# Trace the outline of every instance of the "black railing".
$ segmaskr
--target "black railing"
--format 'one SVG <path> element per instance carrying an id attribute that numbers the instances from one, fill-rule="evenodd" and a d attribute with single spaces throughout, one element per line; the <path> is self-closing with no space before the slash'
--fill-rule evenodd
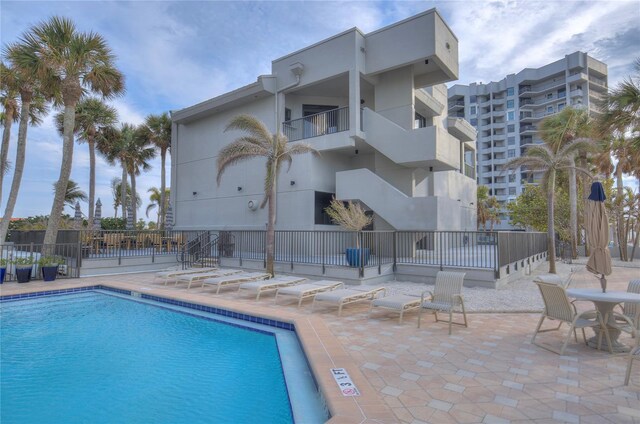
<path id="1" fill-rule="evenodd" d="M 349 130 L 349 107 L 343 107 L 293 120 L 282 122 L 282 131 L 289 141 L 294 141 L 335 133 Z"/>
<path id="2" fill-rule="evenodd" d="M 4 282 L 15 281 L 17 276 L 16 269 L 31 269 L 30 279 L 34 280 L 38 280 L 42 279 L 42 266 L 57 267 L 56 274 L 56 278 L 75 278 L 79 277 L 79 269 L 81 262 L 80 252 L 77 243 L 60 243 L 53 245 L 35 244 L 37 243 L 21 244 L 12 243 L 0 245 L 0 267 L 5 270 Z"/>
<path id="3" fill-rule="evenodd" d="M 313 231 L 279 230 L 275 232 L 274 258 L 276 262 L 290 264 L 292 269 L 295 264 L 310 264 L 321 265 L 324 272 L 325 266 L 355 266 L 361 269 L 375 267 L 380 271 L 383 265 L 394 264 L 434 265 L 442 267 L 457 267 L 491 269 L 497 270 L 502 266 L 546 251 L 546 233 L 462 231 L 458 232 L 444 231 L 366 231 L 360 232 L 338 231 Z M 225 231 L 234 242 L 219 256 L 237 259 L 242 266 L 242 260 L 257 260 L 266 265 L 266 232 L 261 230 Z M 505 245 L 517 246 L 510 249 L 502 250 Z"/>

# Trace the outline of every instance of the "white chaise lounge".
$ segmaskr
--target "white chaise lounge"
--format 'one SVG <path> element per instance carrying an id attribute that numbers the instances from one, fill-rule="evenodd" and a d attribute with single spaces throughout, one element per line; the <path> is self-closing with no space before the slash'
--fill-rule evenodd
<path id="1" fill-rule="evenodd" d="M 206 279 L 222 277 L 230 275 L 237 274 L 242 272 L 242 270 L 236 269 L 217 269 L 209 272 L 178 276 L 176 279 L 175 284 L 177 287 L 178 283 L 188 283 L 187 289 L 190 289 L 193 283 L 199 281 Z"/>
<path id="2" fill-rule="evenodd" d="M 242 283 L 253 281 L 264 280 L 270 277 L 270 274 L 264 273 L 255 272 L 253 273 L 242 273 L 225 276 L 221 277 L 205 279 L 200 280 L 202 283 L 202 289 L 206 286 L 204 285 L 216 287 L 216 294 L 219 294 L 220 289 L 223 287 L 238 285 Z"/>
<path id="3" fill-rule="evenodd" d="M 377 296 L 386 292 L 386 287 L 371 287 L 361 286 L 345 289 L 341 289 L 328 292 L 318 293 L 314 298 L 312 306 L 312 312 L 318 302 L 323 302 L 338 307 L 338 316 L 341 316 L 343 306 L 349 304 L 362 301 L 373 301 Z"/>
<path id="4" fill-rule="evenodd" d="M 162 279 L 165 286 L 170 281 L 174 281 L 177 277 L 185 275 L 200 273 L 210 272 L 215 270 L 218 268 L 212 267 L 208 268 L 192 268 L 184 270 L 174 269 L 176 268 L 160 271 L 155 274 L 154 279 Z"/>
<path id="5" fill-rule="evenodd" d="M 334 290 L 343 287 L 344 284 L 342 282 L 323 280 L 310 282 L 287 287 L 279 288 L 276 293 L 275 300 L 276 304 L 279 296 L 284 296 L 295 297 L 298 301 L 298 308 L 300 307 L 303 300 L 314 296 L 319 293 Z"/>
<path id="6" fill-rule="evenodd" d="M 238 294 L 245 292 L 256 293 L 256 302 L 263 293 L 272 292 L 277 292 L 278 289 L 291 286 L 298 285 L 308 280 L 304 277 L 288 276 L 280 276 L 269 280 L 253 281 L 240 284 L 238 290 Z"/>

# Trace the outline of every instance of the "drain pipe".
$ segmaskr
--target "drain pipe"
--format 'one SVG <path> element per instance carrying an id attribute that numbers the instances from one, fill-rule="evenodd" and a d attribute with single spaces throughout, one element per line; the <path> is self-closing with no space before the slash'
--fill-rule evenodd
<path id="1" fill-rule="evenodd" d="M 295 75 L 296 81 L 279 89 L 277 87 L 277 77 L 275 83 L 275 132 L 277 135 L 280 131 L 279 106 L 279 93 L 283 92 L 296 86 L 300 84 L 302 74 L 304 70 L 304 65 L 298 62 L 297 62 L 289 66 L 290 71 Z"/>

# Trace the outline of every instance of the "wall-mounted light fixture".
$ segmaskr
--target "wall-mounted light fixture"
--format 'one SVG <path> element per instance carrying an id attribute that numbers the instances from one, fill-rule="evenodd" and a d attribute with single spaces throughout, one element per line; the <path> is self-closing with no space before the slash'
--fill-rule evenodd
<path id="1" fill-rule="evenodd" d="M 424 65 L 428 65 L 429 64 L 429 60 L 427 58 L 424 63 L 426 64 Z"/>
<path id="2" fill-rule="evenodd" d="M 429 168 L 429 172 L 433 172 L 433 168 L 431 165 Z"/>
<path id="3" fill-rule="evenodd" d="M 356 149 L 355 152 L 356 155 L 360 154 L 359 153 L 358 149 Z"/>
<path id="4" fill-rule="evenodd" d="M 237 191 L 242 191 L 242 187 L 240 186 L 238 186 L 237 189 Z"/>
<path id="5" fill-rule="evenodd" d="M 197 195 L 197 191 L 193 191 L 192 193 L 194 197 L 195 196 Z"/>
<path id="6" fill-rule="evenodd" d="M 471 202 L 470 205 L 474 205 L 474 202 Z"/>
<path id="7" fill-rule="evenodd" d="M 290 183 L 291 186 L 293 186 L 297 183 L 293 180 L 291 180 Z"/>

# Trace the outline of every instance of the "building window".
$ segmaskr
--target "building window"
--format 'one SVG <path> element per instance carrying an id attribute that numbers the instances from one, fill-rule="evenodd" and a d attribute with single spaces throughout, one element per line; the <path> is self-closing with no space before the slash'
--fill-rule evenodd
<path id="1" fill-rule="evenodd" d="M 514 101 L 512 98 L 511 100 L 507 100 L 507 108 L 514 108 Z"/>
<path id="2" fill-rule="evenodd" d="M 415 115 L 414 128 L 422 128 L 426 127 L 426 118 L 418 113 L 416 111 Z"/>
<path id="3" fill-rule="evenodd" d="M 509 195 L 516 195 L 516 188 L 514 187 L 509 187 Z"/>
<path id="4" fill-rule="evenodd" d="M 507 119 L 508 121 L 512 121 L 515 120 L 515 112 L 513 111 L 509 111 L 507 114 Z"/>
<path id="5" fill-rule="evenodd" d="M 552 106 L 548 106 L 547 109 L 547 113 L 553 113 L 554 111 L 554 107 Z"/>
<path id="6" fill-rule="evenodd" d="M 558 112 L 562 111 L 565 107 L 565 103 L 559 103 L 557 107 L 558 108 Z"/>
<path id="7" fill-rule="evenodd" d="M 508 179 L 509 182 L 511 183 L 516 181 L 516 175 L 514 174 L 509 174 Z"/>
<path id="8" fill-rule="evenodd" d="M 292 113 L 291 109 L 289 108 L 285 108 L 284 120 L 287 121 L 291 121 Z"/>
<path id="9" fill-rule="evenodd" d="M 507 96 L 513 96 L 514 94 L 514 87 L 508 87 L 507 90 Z"/>
<path id="10" fill-rule="evenodd" d="M 316 190 L 315 195 L 314 212 L 316 225 L 336 225 L 331 219 L 325 210 L 329 206 L 331 201 L 335 195 L 334 193 L 318 192 Z"/>
<path id="11" fill-rule="evenodd" d="M 509 136 L 507 140 L 508 140 L 508 145 L 515 145 L 515 137 L 513 136 Z"/>
<path id="12" fill-rule="evenodd" d="M 515 149 L 509 149 L 508 152 L 508 158 L 514 158 L 515 156 Z"/>
<path id="13" fill-rule="evenodd" d="M 471 95 L 470 98 L 470 103 L 476 103 L 477 97 L 475 95 Z"/>
<path id="14" fill-rule="evenodd" d="M 553 93 L 549 93 L 546 95 L 546 99 L 552 99 L 553 97 Z"/>
<path id="15" fill-rule="evenodd" d="M 470 109 L 470 113 L 471 115 L 475 115 L 477 112 L 477 107 L 475 106 L 471 106 Z"/>
<path id="16" fill-rule="evenodd" d="M 515 126 L 514 124 L 511 124 L 507 125 L 507 132 L 511 133 L 514 132 L 515 132 Z"/>
<path id="17" fill-rule="evenodd" d="M 558 98 L 565 98 L 566 96 L 566 89 L 564 88 L 560 89 L 559 89 L 557 93 L 558 94 Z"/>
<path id="18" fill-rule="evenodd" d="M 473 126 L 477 126 L 478 122 L 477 118 L 473 118 L 470 120 L 470 124 Z"/>

